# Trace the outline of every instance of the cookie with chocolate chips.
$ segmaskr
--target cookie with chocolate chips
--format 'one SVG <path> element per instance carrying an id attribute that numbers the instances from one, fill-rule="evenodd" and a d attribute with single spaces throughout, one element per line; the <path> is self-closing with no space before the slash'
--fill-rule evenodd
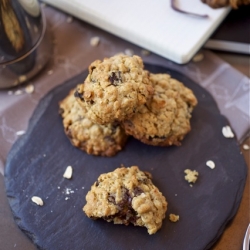
<path id="1" fill-rule="evenodd" d="M 101 218 L 109 222 L 114 222 L 114 224 L 123 224 L 127 225 L 131 223 L 136 226 L 142 226 L 147 228 L 149 234 L 154 234 L 161 228 L 163 218 L 164 220 L 167 207 L 167 203 L 165 198 L 158 189 L 152 182 L 150 174 L 139 170 L 138 166 L 133 166 L 129 168 L 121 167 L 111 172 L 100 175 L 97 181 L 92 185 L 91 190 L 87 193 L 86 198 L 87 203 L 83 208 L 83 210 L 88 217 L 94 219 Z"/>
<path id="2" fill-rule="evenodd" d="M 85 151 L 89 154 L 105 156 L 112 156 L 122 149 L 126 141 L 127 136 L 122 128 L 117 124 L 97 125 L 90 121 L 85 115 L 86 111 L 78 104 L 74 96 L 75 90 L 72 90 L 66 98 L 60 102 L 60 113 L 63 119 L 63 124 L 65 132 L 68 137 L 73 145 L 78 148 Z"/>
<path id="3" fill-rule="evenodd" d="M 97 60 L 90 64 L 89 69 L 89 74 L 84 83 L 78 86 L 75 93 L 75 96 L 78 102 L 83 108 L 87 110 L 87 116 L 93 123 L 104 124 L 118 122 L 131 117 L 137 112 L 138 107 L 146 103 L 146 101 L 153 95 L 153 89 L 149 82 L 149 73 L 143 69 L 144 65 L 142 59 L 138 56 L 117 55 L 110 58 L 105 58 L 103 61 Z"/>
<path id="4" fill-rule="evenodd" d="M 191 90 L 186 87 L 180 82 L 172 78 L 167 74 L 151 74 L 150 79 L 155 91 L 153 96 L 146 104 L 141 106 L 136 114 L 130 119 L 125 120 L 122 124 L 127 134 L 131 135 L 146 144 L 157 146 L 166 146 L 175 145 L 179 146 L 184 137 L 191 129 L 190 123 L 191 113 L 193 109 L 197 104 L 197 99 Z"/>

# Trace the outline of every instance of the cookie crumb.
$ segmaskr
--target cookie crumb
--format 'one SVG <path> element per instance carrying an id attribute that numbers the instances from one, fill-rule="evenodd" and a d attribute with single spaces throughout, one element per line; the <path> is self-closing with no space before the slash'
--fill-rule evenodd
<path id="1" fill-rule="evenodd" d="M 16 134 L 18 136 L 24 135 L 26 132 L 27 131 L 21 130 L 19 131 L 17 131 Z"/>
<path id="2" fill-rule="evenodd" d="M 249 150 L 250 149 L 249 145 L 245 144 L 243 146 L 244 151 L 245 150 Z"/>
<path id="3" fill-rule="evenodd" d="M 199 53 L 195 55 L 192 60 L 194 62 L 198 62 L 203 60 L 204 59 L 204 55 L 201 53 Z"/>
<path id="4" fill-rule="evenodd" d="M 187 170 L 184 170 L 185 175 L 186 173 L 185 180 L 188 181 L 188 183 L 195 183 L 197 181 L 199 173 L 195 170 L 185 169 Z"/>
<path id="5" fill-rule="evenodd" d="M 14 95 L 19 95 L 23 94 L 23 91 L 21 90 L 16 90 L 14 93 Z"/>
<path id="6" fill-rule="evenodd" d="M 65 171 L 63 175 L 64 178 L 71 179 L 72 177 L 73 172 L 73 168 L 70 166 L 68 166 Z"/>
<path id="7" fill-rule="evenodd" d="M 70 197 L 65 197 L 65 200 L 68 200 L 69 198 Z"/>
<path id="8" fill-rule="evenodd" d="M 223 127 L 222 129 L 222 133 L 224 137 L 229 138 L 233 138 L 234 136 L 233 131 L 232 133 L 231 127 L 227 125 L 228 126 Z"/>
<path id="9" fill-rule="evenodd" d="M 8 95 L 13 95 L 13 91 L 11 90 L 9 90 L 8 93 Z"/>
<path id="10" fill-rule="evenodd" d="M 97 35 L 96 37 L 92 37 L 90 41 L 90 45 L 94 47 L 98 46 L 98 45 L 100 41 L 100 39 Z"/>
<path id="11" fill-rule="evenodd" d="M 47 75 L 52 75 L 53 74 L 53 70 L 49 70 L 47 73 Z"/>
<path id="12" fill-rule="evenodd" d="M 206 164 L 209 168 L 214 169 L 215 167 L 215 163 L 212 161 L 210 160 L 206 162 Z"/>
<path id="13" fill-rule="evenodd" d="M 58 186 L 58 189 L 60 189 L 60 186 Z"/>
<path id="14" fill-rule="evenodd" d="M 175 222 L 179 221 L 179 215 L 171 214 L 169 215 L 169 219 L 171 222 Z"/>
<path id="15" fill-rule="evenodd" d="M 134 51 L 130 49 L 125 49 L 124 53 L 129 56 L 133 56 L 134 55 Z"/>
<path id="16" fill-rule="evenodd" d="M 177 196 L 177 194 L 174 195 Z"/>
<path id="17" fill-rule="evenodd" d="M 40 197 L 36 196 L 34 196 L 31 198 L 32 202 L 33 202 L 39 206 L 43 206 L 44 205 L 43 201 Z"/>
<path id="18" fill-rule="evenodd" d="M 30 84 L 26 86 L 25 89 L 26 93 L 30 94 L 34 92 L 34 85 L 32 84 Z"/>
<path id="19" fill-rule="evenodd" d="M 148 56 L 150 53 L 151 52 L 145 49 L 142 49 L 141 51 L 141 55 L 146 56 Z"/>
<path id="20" fill-rule="evenodd" d="M 72 15 L 71 17 L 70 15 L 66 20 L 67 23 L 72 23 L 73 19 Z"/>
<path id="21" fill-rule="evenodd" d="M 25 75 L 21 75 L 21 77 L 20 75 L 18 79 L 19 83 L 21 83 L 27 80 L 27 77 Z"/>

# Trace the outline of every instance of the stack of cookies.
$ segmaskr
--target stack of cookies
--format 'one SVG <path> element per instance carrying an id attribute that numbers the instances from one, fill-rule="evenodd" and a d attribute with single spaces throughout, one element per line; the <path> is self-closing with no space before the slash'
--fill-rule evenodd
<path id="1" fill-rule="evenodd" d="M 190 130 L 190 121 L 192 110 L 197 104 L 197 100 L 192 91 L 186 87 L 180 82 L 172 78 L 167 74 L 153 74 L 145 70 L 142 59 L 138 56 L 117 55 L 110 58 L 106 58 L 102 61 L 98 60 L 94 61 L 89 67 L 89 73 L 83 84 L 79 84 L 76 89 L 72 90 L 66 98 L 60 102 L 60 109 L 66 134 L 74 145 L 90 154 L 106 156 L 112 156 L 122 149 L 125 144 L 128 134 L 146 144 L 157 146 L 166 146 L 175 145 L 179 146 L 184 137 Z"/>

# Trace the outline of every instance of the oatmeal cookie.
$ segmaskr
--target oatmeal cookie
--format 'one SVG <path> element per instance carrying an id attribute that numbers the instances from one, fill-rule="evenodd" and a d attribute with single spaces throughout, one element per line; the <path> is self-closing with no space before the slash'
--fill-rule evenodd
<path id="1" fill-rule="evenodd" d="M 230 6 L 235 9 L 237 9 L 239 6 L 244 5 L 248 5 L 250 4 L 250 0 L 200 0 L 204 3 L 208 4 L 210 7 L 215 8 L 219 8 L 223 7 Z"/>
<path id="2" fill-rule="evenodd" d="M 75 99 L 74 94 L 75 90 L 74 88 L 65 99 L 60 102 L 60 112 L 63 119 L 63 124 L 65 132 L 68 137 L 73 145 L 85 151 L 89 154 L 105 156 L 112 156 L 121 150 L 126 141 L 127 136 L 122 128 L 118 124 L 114 124 L 100 125 L 95 124 L 85 117 L 85 112 Z"/>
<path id="3" fill-rule="evenodd" d="M 87 117 L 95 123 L 102 124 L 112 123 L 116 121 L 121 121 L 132 116 L 137 110 L 140 105 L 144 104 L 153 93 L 153 89 L 149 82 L 149 73 L 143 69 L 144 66 L 141 58 L 137 56 L 117 55 L 110 58 L 106 58 L 102 61 L 98 60 L 94 61 L 89 67 L 89 74 L 83 84 L 79 85 L 75 93 L 75 97 L 81 106 L 87 109 Z"/>
<path id="4" fill-rule="evenodd" d="M 154 234 L 160 229 L 167 209 L 167 203 L 165 198 L 159 190 L 152 183 L 150 174 L 139 170 L 138 166 L 133 166 L 129 168 L 121 167 L 111 172 L 100 175 L 97 181 L 92 185 L 91 190 L 87 193 L 86 198 L 87 203 L 83 208 L 83 210 L 89 218 L 95 219 L 102 218 L 109 222 L 114 222 L 114 224 L 123 224 L 127 225 L 131 223 L 136 226 L 143 226 L 147 228 L 149 234 Z"/>
<path id="5" fill-rule="evenodd" d="M 197 104 L 197 100 L 192 91 L 186 87 L 180 82 L 172 78 L 167 74 L 151 74 L 150 79 L 155 91 L 153 96 L 145 105 L 141 106 L 136 114 L 130 119 L 126 120 L 122 123 L 125 129 L 126 133 L 133 136 L 144 143 L 156 146 L 160 146 L 181 145 L 181 141 L 191 128 L 190 123 L 191 113 L 193 109 Z"/>

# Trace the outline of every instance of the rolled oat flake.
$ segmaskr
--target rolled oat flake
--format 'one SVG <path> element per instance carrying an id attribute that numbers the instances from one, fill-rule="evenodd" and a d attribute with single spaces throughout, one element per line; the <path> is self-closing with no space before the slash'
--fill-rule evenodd
<path id="1" fill-rule="evenodd" d="M 33 202 L 39 206 L 43 206 L 44 205 L 43 201 L 40 197 L 36 196 L 34 196 L 31 198 L 32 202 Z"/>

